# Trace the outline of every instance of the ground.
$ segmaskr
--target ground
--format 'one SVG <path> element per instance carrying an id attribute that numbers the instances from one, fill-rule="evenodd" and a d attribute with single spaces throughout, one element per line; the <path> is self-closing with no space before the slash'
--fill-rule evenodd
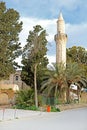
<path id="1" fill-rule="evenodd" d="M 74 103 L 70 104 L 65 104 L 59 105 L 56 107 L 60 108 L 61 111 L 66 110 L 78 108 L 87 107 L 87 103 Z"/>
<path id="2" fill-rule="evenodd" d="M 72 110 L 68 110 L 60 112 L 38 112 L 22 110 L 17 110 L 17 111 L 10 109 L 6 109 L 4 114 L 5 114 L 3 119 L 1 120 L 0 125 L 0 129 L 3 130 L 20 130 L 18 129 L 25 130 L 55 130 L 53 129 L 58 130 L 87 130 L 87 107 L 83 107 L 85 108 L 74 109 Z M 0 110 L 0 116 L 4 115 L 3 114 L 3 110 Z"/>

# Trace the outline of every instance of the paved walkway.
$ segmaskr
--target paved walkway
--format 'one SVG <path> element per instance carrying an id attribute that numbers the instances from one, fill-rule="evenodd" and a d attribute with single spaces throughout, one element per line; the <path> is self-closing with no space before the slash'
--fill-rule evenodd
<path id="1" fill-rule="evenodd" d="M 58 105 L 58 109 L 59 107 L 61 111 L 66 110 L 79 108 L 87 107 L 87 103 L 74 103 L 70 104 L 66 104 Z"/>
<path id="2" fill-rule="evenodd" d="M 34 111 L 26 110 L 12 109 L 3 109 L 3 107 L 0 111 L 0 121 L 2 121 L 9 120 L 22 118 L 35 116 L 41 114 L 41 112 L 39 111 Z"/>
<path id="3" fill-rule="evenodd" d="M 31 117 L 39 115 L 43 113 L 44 114 L 48 113 L 46 112 L 35 111 L 27 110 L 13 109 L 9 109 L 5 107 L 1 107 L 3 108 L 0 108 L 0 121 L 2 121 L 16 119 L 28 117 Z M 73 109 L 77 108 L 86 107 L 87 109 L 87 104 L 67 104 L 69 105 L 65 104 L 63 105 L 58 105 L 58 107 L 59 107 L 61 111 L 69 109 Z"/>
<path id="4" fill-rule="evenodd" d="M 17 110 L 18 114 L 18 117 L 20 114 L 20 118 L 7 121 L 4 121 L 4 120 L 0 122 L 0 130 L 87 130 L 87 108 L 80 108 L 78 109 L 70 110 L 59 112 L 52 113 L 50 112 L 46 113 L 48 112 L 43 113 L 43 111 L 40 115 L 40 112 L 35 112 L 35 113 L 31 111 Z M 9 118 L 12 117 L 13 117 L 14 113 L 13 115 L 14 111 L 12 110 L 8 110 L 10 109 L 6 110 L 8 114 L 7 114 Z M 2 112 L 0 111 L 1 112 L 0 114 L 0 116 Z M 13 114 L 12 115 L 12 116 L 9 115 Z"/>

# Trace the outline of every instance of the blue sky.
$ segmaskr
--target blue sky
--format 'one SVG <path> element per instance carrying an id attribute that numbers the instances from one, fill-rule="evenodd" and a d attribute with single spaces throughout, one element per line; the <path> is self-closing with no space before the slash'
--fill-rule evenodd
<path id="1" fill-rule="evenodd" d="M 87 10 L 87 0 L 2 0 L 6 3 L 6 7 L 8 8 L 12 8 L 18 11 L 20 15 L 20 18 L 23 22 L 23 30 L 20 35 L 20 40 L 23 46 L 25 45 L 28 33 L 32 28 L 34 26 L 38 24 L 40 24 L 47 32 L 49 36 L 47 38 L 50 44 L 48 44 L 48 50 L 49 48 L 48 54 L 47 54 L 50 61 L 50 62 L 55 61 L 55 57 L 56 53 L 55 49 L 56 45 L 54 41 L 54 36 L 56 33 L 56 23 L 60 10 L 62 11 L 64 19 L 65 19 L 66 27 L 66 32 L 68 36 L 67 48 L 75 45 L 76 46 L 81 46 L 85 48 L 87 48 Z"/>

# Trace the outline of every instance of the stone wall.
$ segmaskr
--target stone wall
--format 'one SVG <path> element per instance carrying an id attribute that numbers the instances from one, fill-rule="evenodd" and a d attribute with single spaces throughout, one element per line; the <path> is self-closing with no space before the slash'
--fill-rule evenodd
<path id="1" fill-rule="evenodd" d="M 5 89 L 1 89 L 0 92 L 0 105 L 2 105 L 13 104 L 14 102 L 14 98 L 15 94 L 13 90 L 7 89 L 9 90 Z"/>
<path id="2" fill-rule="evenodd" d="M 81 102 L 83 103 L 87 103 L 87 92 L 82 92 L 81 95 Z"/>

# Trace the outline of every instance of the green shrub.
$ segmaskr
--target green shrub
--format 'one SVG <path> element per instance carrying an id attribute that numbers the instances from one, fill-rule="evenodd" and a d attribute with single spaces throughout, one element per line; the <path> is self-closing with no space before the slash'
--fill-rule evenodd
<path id="1" fill-rule="evenodd" d="M 34 106 L 34 91 L 30 89 L 24 89 L 26 90 L 22 90 L 18 92 L 16 99 L 16 108 L 21 109 L 29 109 L 29 107 Z"/>
<path id="2" fill-rule="evenodd" d="M 51 112 L 60 112 L 60 109 L 55 107 L 56 106 L 52 106 L 51 108 Z"/>
<path id="3" fill-rule="evenodd" d="M 30 105 L 29 110 L 40 110 L 35 106 L 31 106 Z"/>

